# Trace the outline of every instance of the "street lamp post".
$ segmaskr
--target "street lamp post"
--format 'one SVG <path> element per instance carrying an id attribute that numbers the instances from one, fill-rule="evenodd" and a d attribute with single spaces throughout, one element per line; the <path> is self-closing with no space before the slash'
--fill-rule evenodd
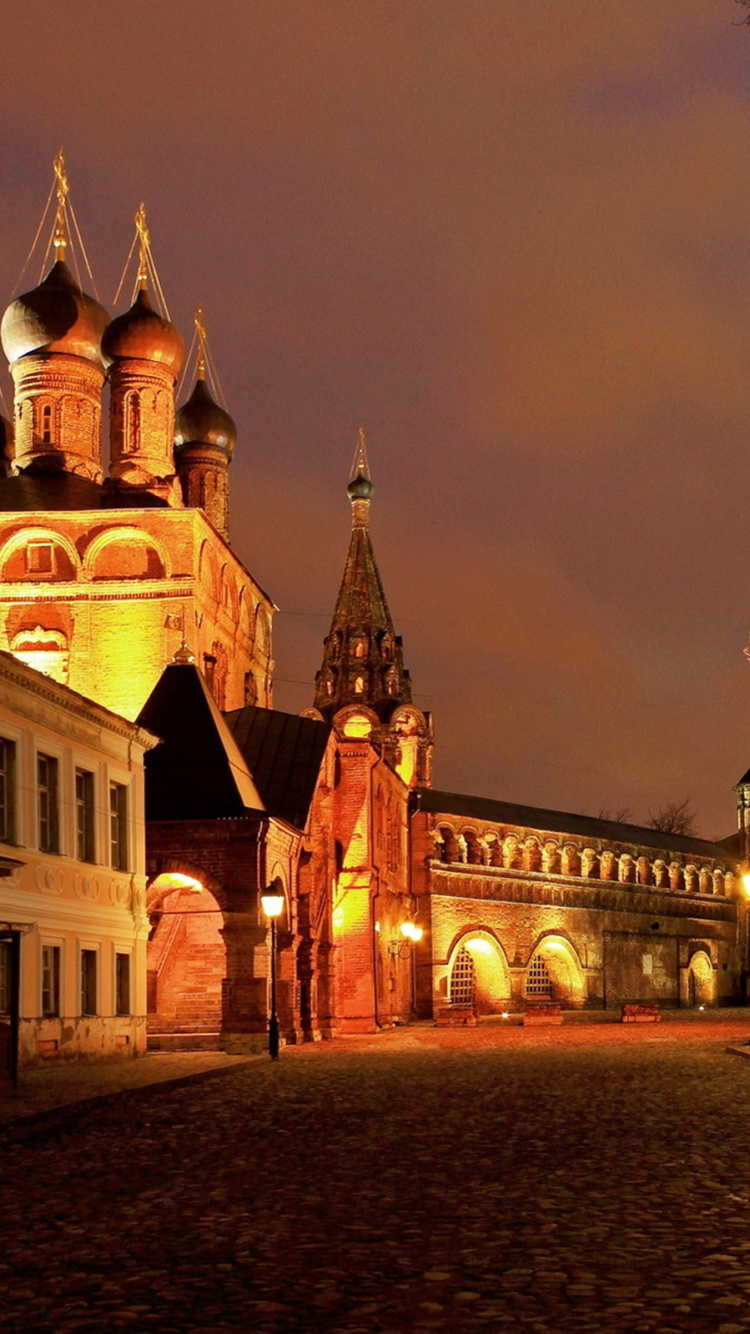
<path id="1" fill-rule="evenodd" d="M 279 1024 L 277 1010 L 277 944 L 276 923 L 283 910 L 285 901 L 280 883 L 277 879 L 261 894 L 261 904 L 266 917 L 270 920 L 271 930 L 270 972 L 271 982 L 269 1024 L 269 1056 L 273 1061 L 279 1058 Z"/>

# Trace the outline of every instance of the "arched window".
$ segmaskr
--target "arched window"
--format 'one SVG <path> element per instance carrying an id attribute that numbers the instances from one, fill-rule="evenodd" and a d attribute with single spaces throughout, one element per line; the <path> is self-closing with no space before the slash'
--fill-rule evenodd
<path id="1" fill-rule="evenodd" d="M 528 971 L 525 990 L 528 996 L 551 997 L 552 993 L 552 981 L 545 961 L 542 955 L 538 954 L 533 957 Z"/>
<path id="2" fill-rule="evenodd" d="M 467 949 L 462 944 L 456 955 L 451 972 L 450 983 L 450 1001 L 451 1005 L 473 1006 L 475 994 L 475 968 L 473 958 Z"/>
<path id="3" fill-rule="evenodd" d="M 355 694 L 360 694 L 364 693 L 364 680 L 361 676 L 356 678 L 354 689 Z"/>
<path id="4" fill-rule="evenodd" d="M 47 404 L 42 407 L 41 436 L 42 443 L 51 443 L 52 439 L 52 410 L 51 405 Z"/>

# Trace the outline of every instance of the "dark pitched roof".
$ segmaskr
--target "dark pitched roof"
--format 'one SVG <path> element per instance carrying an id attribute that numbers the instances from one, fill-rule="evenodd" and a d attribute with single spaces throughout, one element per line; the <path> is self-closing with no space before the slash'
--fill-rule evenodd
<path id="1" fill-rule="evenodd" d="M 268 813 L 282 819 L 298 829 L 303 829 L 307 820 L 314 791 L 331 729 L 328 723 L 255 706 L 249 706 L 223 715 L 253 777 Z"/>
<path id="2" fill-rule="evenodd" d="M 0 512 L 65 511 L 136 507 L 141 508 L 165 507 L 166 501 L 141 489 L 114 488 L 71 473 L 58 471 L 45 473 L 23 472 L 16 476 L 0 479 Z"/>
<path id="3" fill-rule="evenodd" d="M 251 811 L 262 811 L 264 806 L 237 746 L 200 673 L 193 663 L 168 665 L 138 716 L 138 723 L 162 738 L 161 744 L 146 754 L 146 815 L 151 820 L 203 819 L 242 816 Z"/>
<path id="4" fill-rule="evenodd" d="M 416 789 L 412 798 L 415 808 L 434 813 L 470 818 L 501 824 L 506 824 L 545 832 L 596 838 L 615 843 L 623 843 L 663 850 L 727 858 L 727 848 L 723 844 L 664 832 L 649 828 L 577 814 L 527 806 L 485 798 L 426 789 Z"/>

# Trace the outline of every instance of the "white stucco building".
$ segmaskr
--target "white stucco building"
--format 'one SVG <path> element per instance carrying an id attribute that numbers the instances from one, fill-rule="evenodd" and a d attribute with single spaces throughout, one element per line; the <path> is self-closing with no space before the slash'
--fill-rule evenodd
<path id="1" fill-rule="evenodd" d="M 20 1065 L 52 1059 L 126 1057 L 141 1053 L 146 1048 L 146 942 L 143 754 L 155 740 L 141 728 L 0 651 L 0 1030 L 11 1067 L 16 1040 Z"/>

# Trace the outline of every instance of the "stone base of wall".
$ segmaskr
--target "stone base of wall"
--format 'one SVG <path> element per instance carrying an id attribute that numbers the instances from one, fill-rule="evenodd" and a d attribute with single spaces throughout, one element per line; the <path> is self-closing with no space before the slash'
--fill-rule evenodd
<path id="1" fill-rule="evenodd" d="M 146 1052 L 146 1016 L 134 1016 L 107 1018 L 92 1016 L 54 1019 L 33 1019 L 21 1020 L 19 1028 L 19 1066 L 27 1068 L 60 1061 L 90 1061 L 120 1059 L 130 1059 Z"/>
<path id="2" fill-rule="evenodd" d="M 540 1004 L 528 1008 L 524 1014 L 522 1021 L 524 1026 L 546 1024 L 563 1024 L 563 1015 L 560 1007 L 553 1004 L 548 1005 Z"/>
<path id="3" fill-rule="evenodd" d="M 473 1007 L 459 1005 L 435 1007 L 435 1020 L 436 1026 L 477 1026 L 477 1017 Z"/>

